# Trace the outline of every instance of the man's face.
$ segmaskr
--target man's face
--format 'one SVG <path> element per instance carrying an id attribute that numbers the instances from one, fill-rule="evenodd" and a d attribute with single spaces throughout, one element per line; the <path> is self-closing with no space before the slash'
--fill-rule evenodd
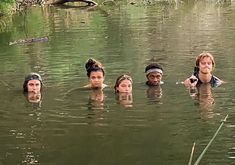
<path id="1" fill-rule="evenodd" d="M 28 92 L 39 93 L 41 89 L 41 82 L 38 80 L 30 80 L 29 82 L 28 80 L 27 86 Z"/>
<path id="2" fill-rule="evenodd" d="M 150 85 L 155 85 L 153 86 L 157 85 L 161 85 L 160 84 L 162 78 L 162 74 L 161 74 L 158 72 L 152 72 L 147 75 L 148 83 Z"/>
<path id="3" fill-rule="evenodd" d="M 205 57 L 201 59 L 199 63 L 199 71 L 204 74 L 208 74 L 211 73 L 212 69 L 213 69 L 213 65 L 212 61 L 210 57 Z"/>

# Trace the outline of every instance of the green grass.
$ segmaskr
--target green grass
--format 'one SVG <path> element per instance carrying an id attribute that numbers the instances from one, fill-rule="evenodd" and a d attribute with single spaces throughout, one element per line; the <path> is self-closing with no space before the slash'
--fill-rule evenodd
<path id="1" fill-rule="evenodd" d="M 1 0 L 0 3 L 0 12 L 5 13 L 3 14 L 8 14 L 12 12 L 14 8 L 15 2 L 14 0 Z"/>

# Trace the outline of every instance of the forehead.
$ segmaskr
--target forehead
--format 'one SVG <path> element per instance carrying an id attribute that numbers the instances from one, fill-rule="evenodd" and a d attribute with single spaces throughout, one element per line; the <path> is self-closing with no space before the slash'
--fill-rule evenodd
<path id="1" fill-rule="evenodd" d="M 103 76 L 103 72 L 101 71 L 92 71 L 90 75 L 91 76 Z"/>
<path id="2" fill-rule="evenodd" d="M 30 80 L 29 79 L 28 84 L 38 84 L 39 83 L 40 85 L 40 81 L 38 80 Z"/>
<path id="3" fill-rule="evenodd" d="M 212 62 L 212 59 L 210 57 L 206 56 L 207 57 L 202 57 L 200 60 L 200 62 Z"/>
<path id="4" fill-rule="evenodd" d="M 132 84 L 132 82 L 130 80 L 126 79 L 123 80 L 119 83 L 122 84 Z"/>
<path id="5" fill-rule="evenodd" d="M 157 76 L 162 74 L 156 71 L 149 73 L 148 76 Z"/>

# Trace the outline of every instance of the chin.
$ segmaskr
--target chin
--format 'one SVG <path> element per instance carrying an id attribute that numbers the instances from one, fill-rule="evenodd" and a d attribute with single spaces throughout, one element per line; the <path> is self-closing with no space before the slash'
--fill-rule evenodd
<path id="1" fill-rule="evenodd" d="M 158 81 L 157 83 L 152 83 L 153 86 L 158 86 L 159 85 Z"/>
<path id="2" fill-rule="evenodd" d="M 102 88 L 102 86 L 98 85 L 94 85 L 93 88 Z"/>

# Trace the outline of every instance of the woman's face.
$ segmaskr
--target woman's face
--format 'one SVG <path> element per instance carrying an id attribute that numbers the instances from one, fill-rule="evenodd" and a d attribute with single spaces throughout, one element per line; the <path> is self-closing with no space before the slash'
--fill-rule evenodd
<path id="1" fill-rule="evenodd" d="M 92 88 L 101 88 L 104 81 L 104 76 L 102 71 L 92 71 L 89 78 L 90 83 Z"/>
<path id="2" fill-rule="evenodd" d="M 199 63 L 199 71 L 204 74 L 212 73 L 211 72 L 213 68 L 213 64 L 212 61 L 210 57 L 205 57 L 201 59 Z"/>
<path id="3" fill-rule="evenodd" d="M 27 86 L 28 92 L 39 93 L 41 89 L 41 82 L 38 80 L 29 80 L 27 84 Z"/>
<path id="4" fill-rule="evenodd" d="M 117 85 L 116 91 L 118 91 L 120 93 L 131 93 L 132 91 L 132 82 L 130 80 L 126 79 L 122 80 L 118 86 Z"/>

